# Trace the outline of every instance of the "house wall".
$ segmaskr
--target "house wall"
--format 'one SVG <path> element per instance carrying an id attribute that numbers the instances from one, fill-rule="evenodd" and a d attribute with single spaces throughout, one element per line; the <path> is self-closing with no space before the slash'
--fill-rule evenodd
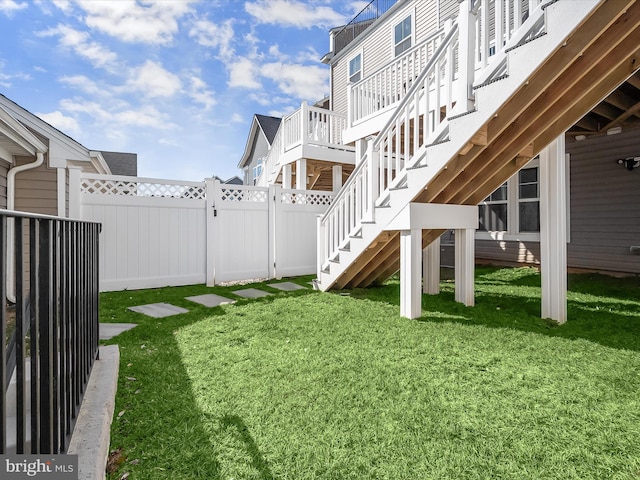
<path id="1" fill-rule="evenodd" d="M 626 273 L 640 273 L 640 255 L 630 253 L 630 246 L 640 246 L 640 192 L 640 169 L 629 171 L 617 163 L 617 159 L 640 155 L 640 128 L 615 135 L 594 136 L 581 141 L 567 141 L 566 150 L 570 157 L 569 180 L 569 242 L 567 246 L 567 266 L 573 268 Z M 520 263 L 539 264 L 539 242 L 528 242 L 476 240 L 476 258 L 480 261 L 508 264 Z"/>
<path id="2" fill-rule="evenodd" d="M 40 167 L 22 172 L 16 175 L 16 189 L 15 206 L 16 210 L 51 215 L 57 215 L 57 169 L 48 168 L 46 160 Z M 15 157 L 16 165 L 21 165 L 33 162 L 35 157 Z"/>
<path id="3" fill-rule="evenodd" d="M 640 156 L 640 128 L 616 135 L 592 137 L 579 142 L 567 143 L 566 151 L 570 154 L 571 170 L 570 224 L 571 240 L 568 247 L 568 265 L 574 267 L 622 272 L 640 273 L 640 255 L 630 254 L 629 247 L 633 245 L 640 247 L 640 169 L 629 171 L 617 163 L 617 159 Z"/>
<path id="4" fill-rule="evenodd" d="M 340 57 L 332 64 L 331 71 L 332 78 L 331 109 L 340 113 L 346 113 L 348 109 L 348 70 L 349 62 L 358 52 L 362 53 L 363 78 L 367 77 L 388 63 L 394 58 L 393 31 L 394 26 L 409 14 L 414 14 L 414 45 L 420 43 L 428 36 L 437 30 L 439 17 L 438 12 L 439 7 L 445 9 L 447 15 L 457 11 L 458 5 L 457 0 L 438 0 L 434 1 L 424 1 L 406 2 L 406 5 L 391 13 L 384 22 L 379 25 L 368 34 L 364 34 L 363 40 L 355 41 L 340 53 Z"/>
<path id="5" fill-rule="evenodd" d="M 6 160 L 0 159 L 0 208 L 6 209 L 7 205 L 7 175 L 10 165 Z"/>

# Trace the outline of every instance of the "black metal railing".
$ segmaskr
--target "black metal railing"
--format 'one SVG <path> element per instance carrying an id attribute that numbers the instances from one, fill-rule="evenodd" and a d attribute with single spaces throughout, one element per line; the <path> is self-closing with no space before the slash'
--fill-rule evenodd
<path id="1" fill-rule="evenodd" d="M 399 0 L 373 0 L 346 25 L 340 31 L 334 35 L 333 53 L 336 54 L 343 49 L 369 27 L 374 22 L 394 5 Z"/>
<path id="2" fill-rule="evenodd" d="M 0 384 L 5 388 L 0 397 L 0 453 L 55 454 L 66 451 L 93 364 L 98 354 L 98 294 L 98 248 L 100 224 L 47 216 L 0 210 L 0 334 Z"/>

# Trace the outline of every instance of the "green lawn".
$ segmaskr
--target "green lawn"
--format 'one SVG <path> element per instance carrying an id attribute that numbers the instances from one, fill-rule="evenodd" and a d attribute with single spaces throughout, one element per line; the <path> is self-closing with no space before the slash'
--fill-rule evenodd
<path id="1" fill-rule="evenodd" d="M 101 295 L 101 321 L 139 323 L 136 328 L 111 340 L 121 346 L 121 371 L 110 445 L 122 449 L 121 463 L 110 478 L 149 479 L 425 479 L 640 479 L 640 278 L 615 279 L 593 275 L 570 276 L 569 321 L 563 327 L 539 319 L 540 276 L 534 269 L 498 269 L 483 267 L 476 270 L 476 306 L 469 308 L 453 302 L 453 284 L 444 281 L 441 295 L 423 298 L 423 318 L 411 321 L 399 317 L 399 286 L 394 280 L 378 288 L 330 293 L 313 292 L 275 293 L 272 297 L 208 309 L 184 300 L 185 296 L 209 292 L 227 295 L 232 288 L 191 287 L 110 293 Z M 190 308 L 190 313 L 158 320 L 127 311 L 126 306 L 163 301 Z M 306 286 L 309 277 L 294 280 Z"/>

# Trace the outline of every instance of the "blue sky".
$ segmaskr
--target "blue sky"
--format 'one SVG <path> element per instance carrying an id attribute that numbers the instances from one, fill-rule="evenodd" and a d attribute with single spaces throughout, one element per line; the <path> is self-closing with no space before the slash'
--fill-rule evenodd
<path id="1" fill-rule="evenodd" d="M 237 165 L 244 150 L 253 113 L 281 116 L 297 108 L 303 100 L 313 103 L 329 93 L 329 68 L 318 61 L 329 49 L 328 29 L 347 22 L 366 5 L 367 1 L 311 0 L 0 0 L 0 93 L 34 113 L 90 149 L 138 153 L 139 176 L 199 181 L 214 174 L 225 179 L 239 173 Z"/>

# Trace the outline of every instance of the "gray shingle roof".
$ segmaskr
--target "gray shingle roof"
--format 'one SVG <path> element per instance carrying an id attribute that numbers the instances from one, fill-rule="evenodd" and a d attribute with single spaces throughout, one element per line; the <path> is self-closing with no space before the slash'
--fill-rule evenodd
<path id="1" fill-rule="evenodd" d="M 137 176 L 137 154 L 133 153 L 111 152 L 101 151 L 103 157 L 110 169 L 113 175 Z"/>
<path id="2" fill-rule="evenodd" d="M 281 122 L 281 118 L 267 116 L 256 114 L 255 116 L 268 141 L 270 146 L 272 144 L 276 134 Z"/>

